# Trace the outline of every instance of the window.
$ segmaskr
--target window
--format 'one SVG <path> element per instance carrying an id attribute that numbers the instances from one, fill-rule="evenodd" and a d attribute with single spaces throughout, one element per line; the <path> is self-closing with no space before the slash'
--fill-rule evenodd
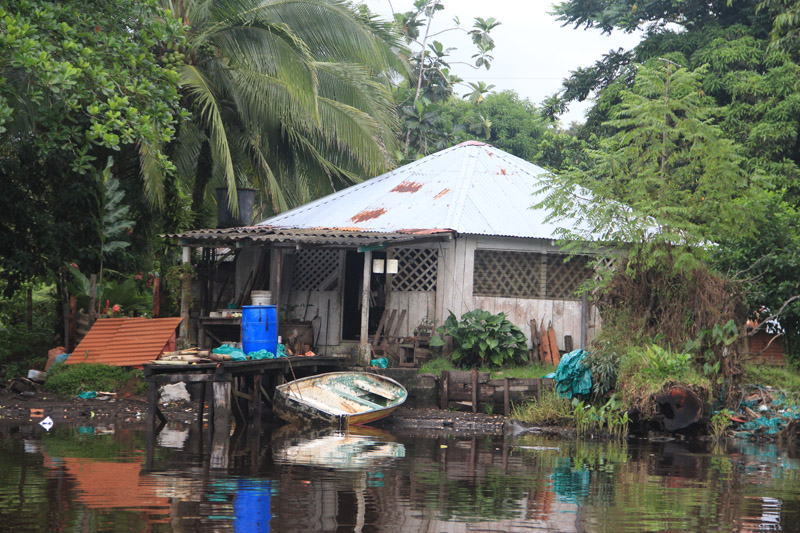
<path id="1" fill-rule="evenodd" d="M 592 271 L 588 266 L 589 258 L 585 256 L 569 256 L 557 253 L 550 254 L 486 250 L 476 250 L 474 258 L 473 279 L 473 295 L 518 298 L 527 298 L 576 299 L 575 291 L 581 283 L 591 275 Z"/>

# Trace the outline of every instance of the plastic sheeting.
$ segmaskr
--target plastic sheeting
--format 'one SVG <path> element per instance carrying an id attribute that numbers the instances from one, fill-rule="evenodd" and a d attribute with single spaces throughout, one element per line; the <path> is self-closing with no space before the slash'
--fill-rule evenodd
<path id="1" fill-rule="evenodd" d="M 592 385 L 592 374 L 591 370 L 583 365 L 583 360 L 589 355 L 588 351 L 577 349 L 563 356 L 556 371 L 543 377 L 555 380 L 555 390 L 561 397 L 569 399 L 576 397 L 583 397 L 587 396 L 591 393 Z"/>

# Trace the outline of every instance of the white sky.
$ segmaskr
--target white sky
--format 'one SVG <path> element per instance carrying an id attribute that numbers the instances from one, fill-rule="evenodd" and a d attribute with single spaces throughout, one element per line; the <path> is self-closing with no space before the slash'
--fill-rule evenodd
<path id="1" fill-rule="evenodd" d="M 452 19 L 458 15 L 462 28 L 471 29 L 474 17 L 495 18 L 502 24 L 490 32 L 497 45 L 492 54 L 495 58 L 489 71 L 483 69 L 475 70 L 463 65 L 452 65 L 455 72 L 466 81 L 483 81 L 495 85 L 494 92 L 509 89 L 538 105 L 547 97 L 558 91 L 564 78 L 573 70 L 592 65 L 611 49 L 632 49 L 638 42 L 640 36 L 615 32 L 611 36 L 603 35 L 596 29 L 584 30 L 565 27 L 549 13 L 554 0 L 494 0 L 489 2 L 476 0 L 443 0 L 445 9 L 436 13 L 432 28 L 440 30 L 453 26 Z M 451 60 L 469 61 L 474 49 L 464 31 L 446 33 L 436 38 L 445 45 L 456 48 Z M 413 10 L 413 0 L 361 0 L 374 12 L 390 20 L 393 6 L 395 13 Z M 573 121 L 583 121 L 584 113 L 590 103 L 573 103 L 568 113 L 561 117 L 562 123 L 567 124 Z"/>

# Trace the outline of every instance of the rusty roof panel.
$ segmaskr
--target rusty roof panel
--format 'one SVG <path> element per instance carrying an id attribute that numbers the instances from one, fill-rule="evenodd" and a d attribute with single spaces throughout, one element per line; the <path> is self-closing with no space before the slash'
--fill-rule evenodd
<path id="1" fill-rule="evenodd" d="M 66 362 L 70 364 L 87 363 L 100 363 L 114 366 L 141 367 L 143 363 L 155 359 L 164 351 L 174 349 L 175 330 L 183 319 L 179 317 L 167 318 L 114 318 L 98 319 L 87 334 L 73 351 Z"/>
<path id="2" fill-rule="evenodd" d="M 408 228 L 452 230 L 459 233 L 553 239 L 559 226 L 573 227 L 578 222 L 567 220 L 557 223 L 546 221 L 548 211 L 530 208 L 544 198 L 533 194 L 546 170 L 487 144 L 476 141 L 469 141 L 428 156 L 386 173 L 266 220 L 260 224 L 268 226 L 300 229 L 307 228 L 345 228 L 366 232 L 370 231 L 395 233 Z"/>

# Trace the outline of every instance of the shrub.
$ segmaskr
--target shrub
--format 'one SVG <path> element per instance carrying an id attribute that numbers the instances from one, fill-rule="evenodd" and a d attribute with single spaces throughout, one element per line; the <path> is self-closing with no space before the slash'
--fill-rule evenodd
<path id="1" fill-rule="evenodd" d="M 50 371 L 44 387 L 49 391 L 64 395 L 76 395 L 83 391 L 114 391 L 122 385 L 134 380 L 143 380 L 143 373 L 138 370 L 130 370 L 119 367 L 93 363 L 84 363 L 73 365 L 66 365 L 62 363 L 54 366 Z"/>
<path id="2" fill-rule="evenodd" d="M 485 365 L 499 367 L 506 365 L 520 364 L 526 360 L 526 339 L 521 330 L 507 319 L 504 313 L 494 315 L 486 311 L 478 309 L 463 314 L 459 322 L 451 311 L 444 325 L 435 330 L 440 334 L 431 337 L 430 346 L 441 346 L 445 344 L 442 336 L 449 335 L 453 340 L 453 350 L 451 357 L 453 363 L 460 367 L 475 368 Z"/>
<path id="3" fill-rule="evenodd" d="M 583 365 L 592 370 L 592 391 L 595 396 L 599 397 L 616 388 L 620 359 L 619 355 L 610 343 L 595 344 L 589 355 L 583 360 Z"/>

